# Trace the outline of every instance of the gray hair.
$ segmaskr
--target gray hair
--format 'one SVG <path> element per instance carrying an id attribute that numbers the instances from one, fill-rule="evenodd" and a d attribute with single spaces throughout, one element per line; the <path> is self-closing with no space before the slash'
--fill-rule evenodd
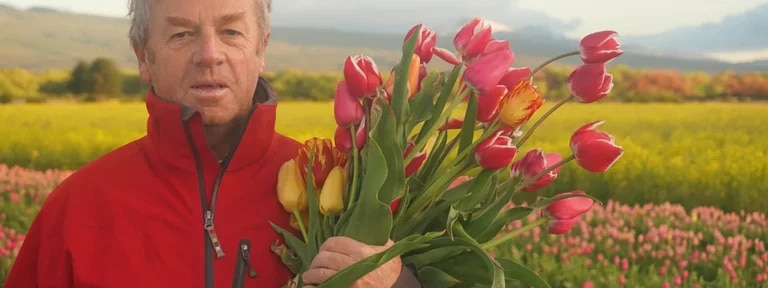
<path id="1" fill-rule="evenodd" d="M 153 0 L 129 0 L 129 11 L 128 15 L 131 19 L 131 23 L 129 33 L 129 38 L 132 46 L 143 47 L 146 45 L 149 37 L 149 15 Z M 256 15 L 258 19 L 259 36 L 262 40 L 267 35 L 270 30 L 270 17 L 272 5 L 272 0 L 254 0 L 256 7 Z"/>

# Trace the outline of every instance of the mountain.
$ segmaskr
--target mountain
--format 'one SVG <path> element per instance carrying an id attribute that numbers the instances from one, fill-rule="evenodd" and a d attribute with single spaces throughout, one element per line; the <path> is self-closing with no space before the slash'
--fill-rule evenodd
<path id="1" fill-rule="evenodd" d="M 16 67 L 38 71 L 49 69 L 70 69 L 79 60 L 90 60 L 96 57 L 110 57 L 123 68 L 136 69 L 135 59 L 127 41 L 128 19 L 69 13 L 46 8 L 36 8 L 20 10 L 7 6 L 0 6 L 0 27 L 25 27 L 0 30 L 0 69 Z M 399 58 L 399 51 L 405 31 L 401 34 L 349 32 L 326 29 L 277 27 L 273 27 L 272 38 L 267 54 L 267 68 L 271 71 L 294 69 L 310 71 L 339 71 L 347 55 L 365 54 L 374 58 L 382 70 L 394 65 Z M 646 69 L 674 69 L 684 71 L 698 70 L 710 72 L 720 72 L 725 70 L 742 71 L 768 71 L 768 63 L 762 62 L 734 64 L 699 58 L 683 58 L 674 54 L 665 54 L 650 50 L 645 46 L 625 45 L 626 54 L 616 60 L 616 64 L 623 63 L 633 68 Z M 500 39 L 510 40 L 516 53 L 515 66 L 533 66 L 557 54 L 574 50 L 578 45 L 577 40 L 563 38 L 545 28 L 531 27 L 514 31 L 501 31 L 495 34 Z M 442 47 L 452 49 L 452 35 L 440 35 L 438 43 Z M 568 61 L 557 62 L 565 64 L 578 64 L 578 58 L 573 57 Z"/>
<path id="2" fill-rule="evenodd" d="M 718 22 L 708 23 L 701 25 L 677 28 L 669 31 L 653 35 L 634 37 L 631 42 L 658 50 L 673 51 L 681 53 L 696 53 L 703 54 L 719 52 L 736 52 L 768 49 L 768 37 L 763 36 L 768 30 L 768 2 L 745 12 L 728 16 Z"/>

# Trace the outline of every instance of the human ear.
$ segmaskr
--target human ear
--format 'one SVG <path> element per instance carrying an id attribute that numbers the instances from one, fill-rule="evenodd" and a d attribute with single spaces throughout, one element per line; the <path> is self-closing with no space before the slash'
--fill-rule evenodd
<path id="1" fill-rule="evenodd" d="M 144 48 L 138 45 L 133 45 L 133 50 L 138 62 L 139 74 L 140 79 L 143 83 L 148 85 L 151 84 L 151 76 L 149 72 L 149 64 L 148 59 L 151 60 L 151 55 L 148 57 L 147 52 Z"/>

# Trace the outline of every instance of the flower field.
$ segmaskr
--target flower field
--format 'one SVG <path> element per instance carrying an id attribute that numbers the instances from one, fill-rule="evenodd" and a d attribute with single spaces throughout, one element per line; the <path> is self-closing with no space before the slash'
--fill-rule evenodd
<path id="1" fill-rule="evenodd" d="M 551 116 L 520 149 L 519 158 L 530 149 L 541 147 L 546 152 L 558 152 L 567 156 L 569 133 L 585 123 L 605 119 L 603 127 L 616 137 L 616 143 L 624 147 L 625 155 L 604 175 L 585 172 L 573 163 L 564 166 L 554 183 L 535 193 L 520 194 L 516 202 L 531 201 L 533 197 L 578 189 L 584 190 L 600 199 L 613 199 L 604 207 L 596 207 L 584 216 L 583 222 L 566 235 L 554 236 L 535 229 L 497 252 L 519 255 L 556 287 L 618 287 L 621 282 L 631 287 L 761 287 L 768 276 L 768 255 L 765 250 L 768 239 L 768 221 L 763 213 L 767 211 L 768 171 L 768 105 L 727 103 L 645 104 L 596 103 L 588 105 L 568 103 Z M 102 103 L 94 104 L 0 105 L 0 188 L 0 281 L 6 275 L 26 230 L 47 193 L 71 171 L 104 153 L 142 135 L 145 128 L 146 107 L 140 103 Z M 332 138 L 335 127 L 331 103 L 287 103 L 280 105 L 277 130 L 300 141 L 317 134 Z"/>

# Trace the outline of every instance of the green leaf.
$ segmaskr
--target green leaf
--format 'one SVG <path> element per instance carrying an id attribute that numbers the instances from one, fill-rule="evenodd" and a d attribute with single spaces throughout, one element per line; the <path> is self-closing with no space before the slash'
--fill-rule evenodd
<path id="1" fill-rule="evenodd" d="M 319 253 L 319 245 L 322 244 L 315 241 L 319 238 L 317 236 L 319 233 L 318 228 L 321 228 L 319 216 L 319 202 L 313 186 L 313 164 L 316 151 L 314 146 L 313 146 L 308 158 L 306 170 L 306 190 L 308 202 L 308 213 L 309 217 L 307 229 L 308 245 L 307 244 L 308 251 L 307 253 L 309 258 L 313 258 Z"/>
<path id="2" fill-rule="evenodd" d="M 389 205 L 382 202 L 378 199 L 378 195 L 382 188 L 387 178 L 387 165 L 381 165 L 388 162 L 375 138 L 369 138 L 365 148 L 368 154 L 368 158 L 365 164 L 366 168 L 366 173 L 361 184 L 360 197 L 358 201 L 359 206 L 353 210 L 346 228 L 343 235 L 364 243 L 371 245 L 383 245 L 389 240 L 389 236 L 393 222 L 393 217 L 390 210 Z"/>
<path id="3" fill-rule="evenodd" d="M 343 235 L 349 222 L 349 220 L 353 214 L 352 210 L 353 211 L 356 209 L 358 202 L 351 204 L 347 209 L 343 210 L 342 214 L 339 217 L 339 219 L 334 227 L 334 235 Z"/>
<path id="4" fill-rule="evenodd" d="M 422 82 L 422 90 L 411 99 L 410 104 L 413 114 L 411 114 L 407 131 L 411 131 L 416 124 L 430 119 L 433 115 L 435 90 L 439 88 L 441 75 L 440 73 L 431 73 L 426 76 Z"/>
<path id="5" fill-rule="evenodd" d="M 429 241 L 441 235 L 443 233 L 430 233 L 425 235 L 412 235 L 394 244 L 384 251 L 373 255 L 366 258 L 337 272 L 323 283 L 318 286 L 319 288 L 349 287 L 357 280 L 394 258 L 414 250 L 424 248 L 429 246 Z"/>
<path id="6" fill-rule="evenodd" d="M 483 260 L 484 255 L 478 255 L 476 252 L 464 250 L 460 254 L 451 256 L 451 257 L 429 265 L 440 270 L 449 275 L 451 275 L 463 283 L 476 285 L 480 284 L 485 285 L 490 285 L 492 272 Z M 472 267 L 472 269 L 467 269 L 467 267 Z"/>
<path id="7" fill-rule="evenodd" d="M 437 98 L 432 115 L 434 116 L 424 123 L 417 138 L 416 139 L 417 147 L 425 142 L 432 134 L 446 119 L 448 115 L 444 115 L 444 111 L 447 103 L 455 87 L 456 82 L 460 75 L 461 69 L 461 65 L 457 65 L 452 71 L 438 99 Z"/>
<path id="8" fill-rule="evenodd" d="M 447 131 L 442 131 L 438 133 L 431 151 L 428 152 L 428 156 L 423 166 L 418 173 L 414 178 L 418 178 L 422 183 L 426 183 L 426 181 L 432 177 L 437 172 L 439 167 L 442 162 L 441 159 L 443 156 L 444 152 L 447 142 Z M 414 189 L 418 189 L 420 190 L 425 187 L 423 185 L 420 187 L 414 187 Z"/>
<path id="9" fill-rule="evenodd" d="M 510 259 L 501 258 L 497 258 L 496 261 L 503 267 L 505 276 L 508 279 L 515 279 L 533 288 L 551 288 L 551 286 L 542 278 L 536 273 L 521 263 Z"/>
<path id="10" fill-rule="evenodd" d="M 488 193 L 495 193 L 497 180 L 495 180 L 496 170 L 486 170 L 484 169 L 479 172 L 477 176 L 472 179 L 472 186 L 469 190 L 469 195 L 458 202 L 454 206 L 458 211 L 469 212 L 476 210 L 478 205 L 486 198 Z"/>
<path id="11" fill-rule="evenodd" d="M 476 237 L 481 233 L 487 230 L 497 218 L 501 214 L 501 210 L 509 203 L 513 195 L 512 193 L 504 193 L 501 197 L 497 198 L 494 197 L 495 201 L 481 208 L 478 212 L 474 213 L 472 219 L 463 224 L 468 233 Z M 477 241 L 481 243 L 485 242 L 476 238 Z"/>
<path id="12" fill-rule="evenodd" d="M 476 117 L 478 110 L 478 98 L 477 94 L 473 92 L 470 92 L 469 99 L 464 118 L 463 126 L 459 135 L 459 146 L 458 151 L 463 151 L 468 148 L 473 141 L 475 133 L 475 123 Z"/>
<path id="13" fill-rule="evenodd" d="M 426 266 L 418 270 L 418 279 L 419 283 L 425 283 L 424 286 L 428 288 L 435 287 L 435 288 L 440 287 L 451 287 L 459 283 L 460 281 L 452 276 L 434 267 Z"/>
<path id="14" fill-rule="evenodd" d="M 472 252 L 480 258 L 485 267 L 490 271 L 489 275 L 491 288 L 503 288 L 505 284 L 505 275 L 501 266 L 486 252 L 474 243 L 462 238 L 456 238 L 452 240 L 447 237 L 440 237 L 429 242 L 430 245 L 437 247 L 449 246 L 450 245 L 458 247 L 466 248 L 467 252 Z M 462 265 L 463 269 L 477 269 L 477 266 Z"/>
<path id="15" fill-rule="evenodd" d="M 408 118 L 409 109 L 408 96 L 408 85 L 410 65 L 420 33 L 413 33 L 403 44 L 401 58 L 395 72 L 395 78 L 393 90 L 393 94 L 391 97 L 391 101 L 398 127 L 402 127 L 401 124 L 405 123 Z"/>
<path id="16" fill-rule="evenodd" d="M 395 116 L 387 102 L 380 97 L 373 109 L 381 115 L 378 124 L 372 132 L 372 141 L 378 144 L 385 161 L 377 163 L 371 161 L 367 164 L 380 165 L 386 165 L 387 172 L 381 189 L 378 190 L 378 200 L 388 205 L 394 200 L 403 196 L 406 182 L 404 169 L 405 165 L 403 157 L 403 146 L 400 145 L 400 139 L 392 137 L 396 135 L 397 127 Z M 365 193 L 372 193 L 376 190 L 361 190 Z M 363 183 L 369 180 L 367 176 Z"/>
<path id="17" fill-rule="evenodd" d="M 476 235 L 475 239 L 480 243 L 484 243 L 493 239 L 503 228 L 505 226 L 510 223 L 524 218 L 530 215 L 535 210 L 529 207 L 515 207 L 501 213 L 490 223 L 484 226 L 486 220 L 480 221 L 473 221 L 470 227 L 472 228 L 470 235 Z M 485 227 L 485 229 L 481 228 Z"/>
<path id="18" fill-rule="evenodd" d="M 304 268 L 308 268 L 311 263 L 312 259 L 308 254 L 308 248 L 307 244 L 301 240 L 295 235 L 287 230 L 277 225 L 270 221 L 270 224 L 276 232 L 282 236 L 285 242 L 286 246 L 294 252 L 299 258 Z"/>
<path id="19" fill-rule="evenodd" d="M 421 267 L 431 265 L 438 262 L 447 260 L 453 257 L 455 257 L 465 252 L 467 249 L 463 247 L 449 245 L 440 247 L 434 245 L 430 245 L 427 251 L 419 253 L 415 253 L 406 257 L 402 259 L 404 263 L 412 264 L 418 268 Z"/>

